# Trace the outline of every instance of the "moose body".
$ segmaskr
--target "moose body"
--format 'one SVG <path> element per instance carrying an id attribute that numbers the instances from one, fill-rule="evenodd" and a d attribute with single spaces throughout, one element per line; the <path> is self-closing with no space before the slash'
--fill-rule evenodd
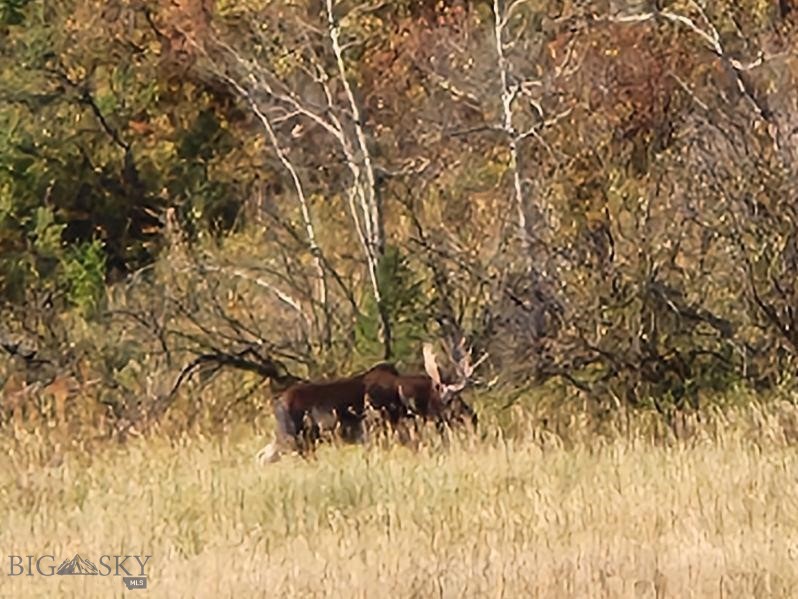
<path id="1" fill-rule="evenodd" d="M 382 363 L 359 375 L 330 381 L 312 382 L 302 382 L 292 385 L 279 396 L 275 403 L 276 431 L 276 441 L 259 452 L 260 461 L 273 461 L 279 458 L 279 446 L 292 446 L 301 452 L 317 441 L 324 430 L 331 430 L 340 425 L 342 437 L 350 441 L 358 440 L 362 432 L 362 422 L 365 416 L 365 405 L 367 390 L 371 385 L 380 384 L 400 375 L 392 364 Z"/>
<path id="2" fill-rule="evenodd" d="M 317 441 L 323 431 L 339 427 L 345 440 L 357 441 L 361 436 L 367 406 L 379 412 L 390 425 L 395 427 L 405 420 L 435 420 L 440 430 L 450 424 L 477 424 L 476 412 L 459 396 L 474 369 L 468 359 L 460 367 L 460 381 L 453 383 L 443 383 L 430 344 L 424 344 L 425 374 L 401 375 L 393 364 L 382 363 L 361 374 L 338 380 L 318 382 L 302 382 L 292 385 L 281 394 L 275 403 L 275 413 L 277 424 L 276 440 L 259 452 L 258 457 L 263 463 L 278 460 L 280 446 L 292 446 L 301 453 Z"/>

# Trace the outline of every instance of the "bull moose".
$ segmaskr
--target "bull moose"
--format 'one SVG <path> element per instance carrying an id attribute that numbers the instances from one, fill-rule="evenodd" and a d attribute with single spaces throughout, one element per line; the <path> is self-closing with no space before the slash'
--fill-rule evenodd
<path id="1" fill-rule="evenodd" d="M 467 421 L 475 425 L 477 417 L 472 408 L 459 396 L 459 392 L 465 387 L 476 365 L 470 365 L 470 353 L 464 354 L 458 364 L 459 378 L 455 383 L 446 383 L 442 381 L 431 344 L 425 344 L 423 351 L 426 374 L 401 375 L 393 364 L 381 363 L 364 372 L 354 376 L 330 381 L 296 383 L 284 391 L 275 402 L 276 439 L 257 454 L 260 462 L 273 462 L 280 458 L 280 447 L 291 447 L 302 453 L 316 442 L 323 430 L 339 427 L 344 438 L 349 441 L 357 441 L 362 435 L 366 407 L 373 408 L 384 416 L 389 425 L 396 427 L 402 420 L 416 417 L 435 420 L 441 428 L 448 423 L 463 423 Z"/>

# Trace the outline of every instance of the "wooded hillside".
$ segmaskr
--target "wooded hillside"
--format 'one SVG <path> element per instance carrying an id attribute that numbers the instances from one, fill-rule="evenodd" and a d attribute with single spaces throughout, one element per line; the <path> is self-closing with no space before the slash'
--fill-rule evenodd
<path id="1" fill-rule="evenodd" d="M 697 405 L 702 397 L 742 387 L 762 391 L 792 384 L 798 347 L 798 8 L 792 0 L 545 1 L 541 0 L 245 0 L 0 0 L 0 338 L 6 351 L 0 369 L 7 393 L 49 388 L 63 378 L 96 404 L 96 412 L 128 423 L 162 413 L 180 371 L 210 385 L 226 365 L 268 376 L 286 371 L 317 376 L 356 369 L 384 358 L 417 364 L 421 339 L 462 340 L 489 356 L 480 379 L 484 385 L 554 385 L 604 404 Z M 239 408 L 259 381 L 228 380 L 220 418 Z"/>

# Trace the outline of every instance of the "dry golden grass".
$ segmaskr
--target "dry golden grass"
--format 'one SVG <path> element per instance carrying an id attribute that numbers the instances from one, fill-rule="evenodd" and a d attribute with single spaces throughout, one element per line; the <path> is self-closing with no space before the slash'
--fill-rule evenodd
<path id="1" fill-rule="evenodd" d="M 273 466 L 258 466 L 252 457 L 267 439 L 240 428 L 221 438 L 184 437 L 172 440 L 156 436 L 84 455 L 71 449 L 44 461 L 34 437 L 6 443 L 12 452 L 0 474 L 0 545 L 4 550 L 0 590 L 2 597 L 105 597 L 126 594 L 120 578 L 78 577 L 8 577 L 8 553 L 54 554 L 58 561 L 77 552 L 89 556 L 119 552 L 153 554 L 148 570 L 150 590 L 135 592 L 156 597 L 429 597 L 786 597 L 798 594 L 798 454 L 795 449 L 796 408 L 783 405 L 769 408 L 748 408 L 704 417 L 703 423 L 687 423 L 680 440 L 663 433 L 651 420 L 621 417 L 604 425 L 603 435 L 576 417 L 567 440 L 540 430 L 533 420 L 517 414 L 510 434 L 490 424 L 484 436 L 456 442 L 447 448 L 429 445 L 415 452 L 405 448 L 324 447 L 312 461 L 289 456 Z"/>

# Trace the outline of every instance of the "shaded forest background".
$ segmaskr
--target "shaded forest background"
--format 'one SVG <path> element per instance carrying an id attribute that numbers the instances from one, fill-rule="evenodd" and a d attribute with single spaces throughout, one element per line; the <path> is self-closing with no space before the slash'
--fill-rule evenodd
<path id="1" fill-rule="evenodd" d="M 489 357 L 477 382 L 505 404 L 530 387 L 599 406 L 652 406 L 666 413 L 748 390 L 763 393 L 793 389 L 798 344 L 798 8 L 791 0 L 555 1 L 110 0 L 0 0 L 0 327 L 3 418 L 19 425 L 81 413 L 85 420 L 117 433 L 166 417 L 189 423 L 204 415 L 217 424 L 262 409 L 262 379 L 340 374 L 389 358 L 408 368 L 419 367 L 421 339 L 439 339 L 456 348 L 461 339 Z M 172 392 L 180 373 L 187 384 Z"/>

